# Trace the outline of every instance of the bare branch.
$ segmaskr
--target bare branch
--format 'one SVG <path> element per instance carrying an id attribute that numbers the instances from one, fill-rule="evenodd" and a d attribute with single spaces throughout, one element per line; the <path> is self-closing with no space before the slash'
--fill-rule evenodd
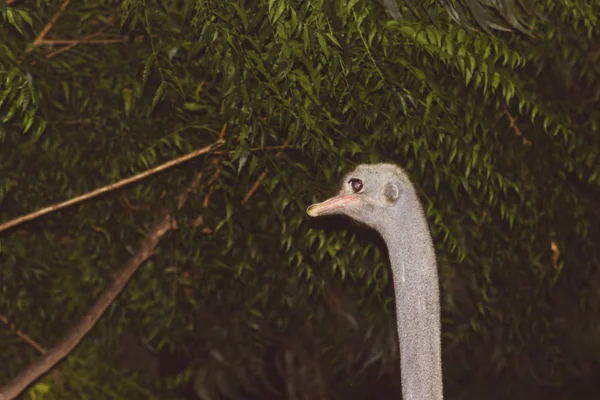
<path id="1" fill-rule="evenodd" d="M 50 20 L 42 30 L 34 41 L 32 46 L 36 47 L 43 41 L 45 37 L 52 28 L 55 25 L 59 18 L 66 9 L 70 2 L 70 0 L 64 0 L 59 10 L 52 16 Z"/>
<path id="2" fill-rule="evenodd" d="M 138 252 L 128 262 L 116 278 L 105 290 L 85 316 L 73 327 L 61 341 L 43 356 L 20 373 L 6 385 L 0 389 L 0 400 L 14 399 L 33 382 L 52 368 L 73 350 L 93 327 L 110 305 L 121 292 L 140 266 L 153 255 L 154 250 L 164 235 L 170 230 L 176 227 L 175 221 L 170 213 L 166 213 L 153 227 L 146 236 Z M 190 192 L 198 189 L 202 174 L 197 173 L 189 188 L 179 195 L 178 205 L 181 209 L 187 200 Z"/>
<path id="3" fill-rule="evenodd" d="M 53 205 L 2 224 L 0 224 L 0 232 L 8 229 L 23 223 L 82 202 L 141 180 L 172 167 L 209 152 L 214 148 L 222 145 L 223 141 L 218 141 L 213 144 L 176 159 L 167 162 L 159 166 L 118 182 L 108 185 L 58 204 Z"/>
<path id="4" fill-rule="evenodd" d="M 104 32 L 108 27 L 114 23 L 115 18 L 111 17 L 107 22 L 107 24 L 98 31 L 83 38 L 83 41 L 92 39 L 98 36 Z M 72 48 L 79 44 L 80 43 L 72 43 L 57 50 L 47 54 L 45 58 L 51 58 Z"/>
<path id="5" fill-rule="evenodd" d="M 27 335 L 21 331 L 16 329 L 16 327 L 4 315 L 0 314 L 0 321 L 7 325 L 10 329 L 15 331 L 16 335 L 20 338 L 25 342 L 38 351 L 39 353 L 44 354 L 47 352 L 43 347 L 34 340 Z"/>
<path id="6" fill-rule="evenodd" d="M 258 179 L 257 180 L 246 194 L 241 202 L 242 205 L 245 205 L 260 186 L 266 177 L 267 174 L 269 170 L 268 168 L 264 168 L 266 169 L 260 174 Z M 281 150 L 276 153 L 275 158 L 279 157 L 284 149 L 288 146 L 290 139 L 289 139 L 281 146 Z"/>
<path id="7" fill-rule="evenodd" d="M 121 43 L 126 42 L 131 39 L 128 37 L 119 37 L 121 38 L 103 39 L 76 39 L 72 40 L 66 39 L 45 39 L 39 42 L 38 45 L 67 45 L 88 44 L 104 44 Z"/>
<path id="8" fill-rule="evenodd" d="M 211 178 L 208 183 L 209 189 L 207 193 L 204 198 L 203 205 L 205 208 L 208 207 L 211 198 L 214 192 L 215 186 L 214 186 L 216 181 L 220 175 L 221 169 L 221 158 L 216 158 L 211 161 L 211 167 L 216 168 L 215 172 Z M 219 134 L 218 139 L 220 142 L 224 142 L 225 133 L 226 133 L 227 124 L 225 123 L 222 128 Z"/>
<path id="9" fill-rule="evenodd" d="M 509 111 L 507 106 L 505 104 L 504 108 L 504 112 L 507 117 L 509 120 L 510 126 L 509 126 L 522 141 L 523 145 L 531 145 L 531 141 L 530 141 L 524 136 L 519 127 L 516 123 L 517 122 L 517 118 L 512 116 L 512 115 Z"/>

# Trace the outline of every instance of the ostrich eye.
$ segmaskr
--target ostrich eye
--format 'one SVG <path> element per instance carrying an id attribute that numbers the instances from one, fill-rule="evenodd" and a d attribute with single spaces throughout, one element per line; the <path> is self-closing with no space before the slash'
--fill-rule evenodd
<path id="1" fill-rule="evenodd" d="M 354 193 L 358 193 L 362 191 L 364 185 L 363 184 L 362 180 L 355 178 L 353 178 L 348 181 Z"/>

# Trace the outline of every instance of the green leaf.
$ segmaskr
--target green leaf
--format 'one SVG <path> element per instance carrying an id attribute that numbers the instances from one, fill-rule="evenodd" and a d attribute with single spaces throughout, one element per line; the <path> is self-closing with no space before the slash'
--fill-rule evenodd
<path id="1" fill-rule="evenodd" d="M 272 24 L 276 24 L 282 15 L 286 8 L 286 1 L 284 0 L 269 0 L 269 18 Z"/>
<path id="2" fill-rule="evenodd" d="M 350 13 L 354 7 L 360 0 L 349 0 L 347 4 L 346 9 L 347 13 L 350 14 Z"/>
<path id="3" fill-rule="evenodd" d="M 205 105 L 192 102 L 187 102 L 183 104 L 183 108 L 188 111 L 197 111 L 205 109 L 208 109 L 209 107 Z"/>
<path id="4" fill-rule="evenodd" d="M 127 88 L 123 88 L 122 91 L 122 96 L 123 98 L 125 115 L 128 117 L 130 114 L 132 106 L 133 100 L 132 93 L 131 89 Z"/>
<path id="5" fill-rule="evenodd" d="M 236 2 L 232 2 L 231 5 L 235 8 L 236 12 L 242 23 L 242 25 L 244 29 L 244 31 L 248 31 L 248 18 L 245 11 L 244 7 L 240 6 L 241 5 Z"/>
<path id="6" fill-rule="evenodd" d="M 324 36 L 320 33 L 316 31 L 317 40 L 321 49 L 323 52 L 326 58 L 329 59 L 331 55 L 331 51 Z"/>
<path id="7" fill-rule="evenodd" d="M 162 81 L 158 87 L 153 97 L 152 104 L 150 108 L 149 112 L 152 112 L 155 108 L 158 103 L 162 98 L 166 89 L 167 85 L 167 81 Z"/>

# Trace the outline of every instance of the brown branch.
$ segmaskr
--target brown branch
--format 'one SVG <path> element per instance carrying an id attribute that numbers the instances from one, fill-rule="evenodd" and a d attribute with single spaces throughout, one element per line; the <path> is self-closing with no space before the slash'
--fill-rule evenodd
<path id="1" fill-rule="evenodd" d="M 204 198 L 203 204 L 205 208 L 208 207 L 210 200 L 215 189 L 215 183 L 219 176 L 221 171 L 221 158 L 214 158 L 211 162 L 210 168 L 215 168 L 215 171 L 207 183 L 208 191 Z M 200 215 L 191 223 L 194 228 L 202 227 L 201 232 L 205 234 L 209 234 L 212 233 L 212 229 L 204 225 L 204 219 L 202 215 Z M 218 142 L 224 143 L 227 124 L 225 121 L 218 136 Z M 189 299 L 195 295 L 195 291 L 189 287 L 184 287 L 183 291 L 185 296 Z M 182 275 L 184 279 L 188 279 L 194 275 L 189 271 L 183 271 Z"/>
<path id="2" fill-rule="evenodd" d="M 7 400 L 15 398 L 33 382 L 48 371 L 73 350 L 93 327 L 114 300 L 118 296 L 137 270 L 139 266 L 152 256 L 155 248 L 164 235 L 170 230 L 176 228 L 176 223 L 171 213 L 167 213 L 147 234 L 138 251 L 128 262 L 116 278 L 105 290 L 92 307 L 76 325 L 70 329 L 65 337 L 55 346 L 38 360 L 21 372 L 6 385 L 0 388 L 0 400 Z M 180 195 L 178 201 L 179 209 L 183 206 L 187 200 L 190 192 L 198 189 L 202 174 L 198 173 L 193 180 L 189 188 Z"/>
<path id="3" fill-rule="evenodd" d="M 71 352 L 96 323 L 104 312 L 122 290 L 141 264 L 149 258 L 161 238 L 172 227 L 171 216 L 167 215 L 152 229 L 136 255 L 132 257 L 128 263 L 118 276 L 108 287 L 85 316 L 75 325 L 59 343 L 43 356 L 20 373 L 6 385 L 0 389 L 0 400 L 13 399 L 35 380 L 45 373 Z"/>
<path id="4" fill-rule="evenodd" d="M 42 354 L 46 354 L 47 351 L 39 344 L 27 335 L 21 331 L 16 328 L 4 315 L 0 314 L 0 321 L 7 325 L 10 329 L 15 331 L 16 335 L 20 338 L 25 342 Z"/>
<path id="5" fill-rule="evenodd" d="M 128 198 L 124 198 L 124 201 L 127 207 L 130 211 L 150 211 L 151 207 L 150 205 L 146 204 L 140 205 L 136 205 L 132 203 L 131 202 Z"/>
<path id="6" fill-rule="evenodd" d="M 260 175 L 259 177 L 250 189 L 246 194 L 241 202 L 242 206 L 246 204 L 250 198 L 257 190 L 266 177 L 269 170 L 268 166 Z"/>
<path id="7" fill-rule="evenodd" d="M 58 54 L 68 50 L 79 44 L 103 44 L 122 43 L 128 41 L 129 37 L 122 37 L 111 39 L 92 39 L 99 35 L 105 28 L 101 29 L 99 32 L 89 35 L 82 39 L 71 40 L 55 39 L 46 39 L 45 37 L 56 23 L 61 15 L 63 14 L 70 2 L 70 0 L 64 0 L 64 1 L 59 10 L 52 16 L 50 20 L 38 35 L 32 44 L 32 46 L 25 52 L 27 53 L 31 52 L 34 47 L 38 47 L 42 45 L 58 45 L 65 44 L 66 46 L 48 54 L 45 58 L 51 58 Z M 113 22 L 114 18 L 111 18 L 108 22 L 109 26 Z M 11 0 L 7 0 L 7 4 L 11 4 Z M 35 61 L 31 63 L 35 65 Z"/>
<path id="8" fill-rule="evenodd" d="M 558 269 L 558 261 L 560 257 L 560 251 L 558 246 L 555 241 L 551 240 L 550 245 L 550 246 L 552 253 L 552 262 L 554 269 Z"/>
<path id="9" fill-rule="evenodd" d="M 257 180 L 246 194 L 242 200 L 240 204 L 244 205 L 248 202 L 251 197 L 257 190 L 266 177 L 267 174 L 269 170 L 268 166 L 260 175 L 258 179 Z M 281 146 L 281 150 L 276 153 L 275 158 L 279 157 L 284 149 L 288 146 L 290 139 L 288 138 L 284 144 L 285 145 Z"/>
<path id="10" fill-rule="evenodd" d="M 83 40 L 89 40 L 100 35 L 101 34 L 107 29 L 107 27 L 113 24 L 115 19 L 116 18 L 112 17 L 107 21 L 107 24 L 98 31 L 83 38 Z M 46 58 L 51 58 L 76 46 L 76 45 L 80 43 L 72 43 L 62 48 L 52 52 L 46 55 Z"/>
<path id="11" fill-rule="evenodd" d="M 192 226 L 196 228 L 204 225 L 204 221 L 203 216 L 199 216 L 192 222 Z M 201 231 L 203 233 L 208 234 L 212 233 L 212 229 L 211 229 L 208 227 L 204 226 Z"/>
<path id="12" fill-rule="evenodd" d="M 194 178 L 191 183 L 189 188 L 182 193 L 179 197 L 178 202 L 178 208 L 181 209 L 185 204 L 188 200 L 190 192 L 194 192 L 199 188 L 202 176 L 202 173 L 198 173 Z"/>
<path id="13" fill-rule="evenodd" d="M 120 43 L 128 41 L 130 39 L 127 37 L 120 37 L 122 38 L 106 39 L 85 39 L 87 38 L 81 39 L 72 40 L 66 39 L 56 39 L 42 40 L 38 45 L 60 45 L 64 44 L 66 45 L 89 44 L 105 44 Z"/>
<path id="14" fill-rule="evenodd" d="M 251 148 L 248 150 L 252 152 L 259 151 L 280 150 L 286 149 L 289 146 L 283 145 L 277 145 L 279 146 L 275 146 L 257 147 Z M 223 155 L 234 152 L 234 150 L 231 150 L 227 151 L 217 151 L 213 152 L 213 154 L 218 155 Z"/>
<path id="15" fill-rule="evenodd" d="M 209 152 L 214 148 L 220 146 L 224 142 L 218 141 L 213 144 L 176 159 L 167 162 L 159 166 L 118 182 L 108 185 L 58 204 L 53 205 L 7 222 L 0 225 L 0 232 L 8 229 L 23 223 L 82 202 L 141 180 L 172 167 Z"/>
<path id="16" fill-rule="evenodd" d="M 485 222 L 488 215 L 487 211 L 485 210 L 484 210 L 480 219 L 477 225 L 476 226 L 476 231 L 479 231 Z"/>
<path id="17" fill-rule="evenodd" d="M 50 20 L 42 30 L 34 41 L 33 43 L 33 47 L 37 47 L 45 38 L 48 33 L 56 23 L 58 19 L 66 9 L 70 2 L 70 0 L 64 0 L 59 10 L 52 16 Z"/>
<path id="18" fill-rule="evenodd" d="M 516 123 L 517 122 L 517 118 L 512 116 L 512 115 L 509 111 L 507 105 L 504 105 L 504 113 L 507 117 L 509 120 L 510 124 L 509 128 L 513 130 L 517 136 L 521 138 L 523 144 L 526 145 L 531 145 L 531 143 L 525 136 L 520 129 Z"/>
<path id="19" fill-rule="evenodd" d="M 51 58 L 68 50 L 76 46 L 77 44 L 78 43 L 75 43 L 68 45 L 61 48 L 55 51 L 51 52 L 46 55 L 46 58 Z M 35 64 L 35 62 L 32 62 L 32 64 Z"/>
<path id="20" fill-rule="evenodd" d="M 211 167 L 216 168 L 215 172 L 211 178 L 208 183 L 209 189 L 207 193 L 204 198 L 203 205 L 205 208 L 208 207 L 211 198 L 214 192 L 215 188 L 215 183 L 220 175 L 221 171 L 221 160 L 218 158 L 216 158 L 211 161 Z M 219 134 L 218 139 L 220 142 L 224 142 L 224 138 L 227 126 L 225 122 Z"/>

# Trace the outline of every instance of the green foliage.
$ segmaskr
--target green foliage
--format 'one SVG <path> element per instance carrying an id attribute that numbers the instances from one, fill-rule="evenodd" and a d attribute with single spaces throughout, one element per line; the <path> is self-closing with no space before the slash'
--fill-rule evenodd
<path id="1" fill-rule="evenodd" d="M 5 221 L 119 180 L 215 142 L 225 122 L 225 143 L 219 151 L 79 206 L 54 213 L 0 234 L 0 313 L 44 347 L 51 348 L 86 311 L 138 247 L 144 235 L 165 209 L 172 209 L 197 172 L 203 171 L 203 186 L 177 214 L 179 229 L 169 233 L 106 315 L 59 370 L 60 379 L 50 374 L 30 389 L 30 397 L 65 398 L 184 398 L 189 390 L 204 398 L 372 398 L 382 386 L 398 390 L 392 292 L 383 243 L 375 234 L 342 219 L 308 222 L 304 209 L 334 192 L 343 173 L 361 162 L 393 161 L 409 170 L 423 200 L 437 248 L 442 288 L 445 384 L 448 397 L 483 398 L 479 389 L 520 384 L 520 393 L 542 393 L 542 386 L 552 386 L 553 394 L 582 399 L 600 357 L 598 313 L 600 188 L 600 3 L 572 0 L 530 2 L 465 0 L 398 2 L 401 18 L 392 20 L 380 2 L 363 0 L 107 1 L 71 2 L 44 39 L 89 41 L 72 45 L 33 42 L 61 5 L 61 1 L 0 3 L 0 221 Z M 39 356 L 10 330 L 1 327 L 0 382 L 4 383 Z M 142 349 L 161 362 L 158 371 L 125 362 L 115 355 L 122 347 Z M 266 170 L 265 179 L 247 202 L 243 199 Z M 570 392 L 566 384 L 574 382 L 580 391 Z M 137 346 L 122 346 L 133 335 Z"/>

